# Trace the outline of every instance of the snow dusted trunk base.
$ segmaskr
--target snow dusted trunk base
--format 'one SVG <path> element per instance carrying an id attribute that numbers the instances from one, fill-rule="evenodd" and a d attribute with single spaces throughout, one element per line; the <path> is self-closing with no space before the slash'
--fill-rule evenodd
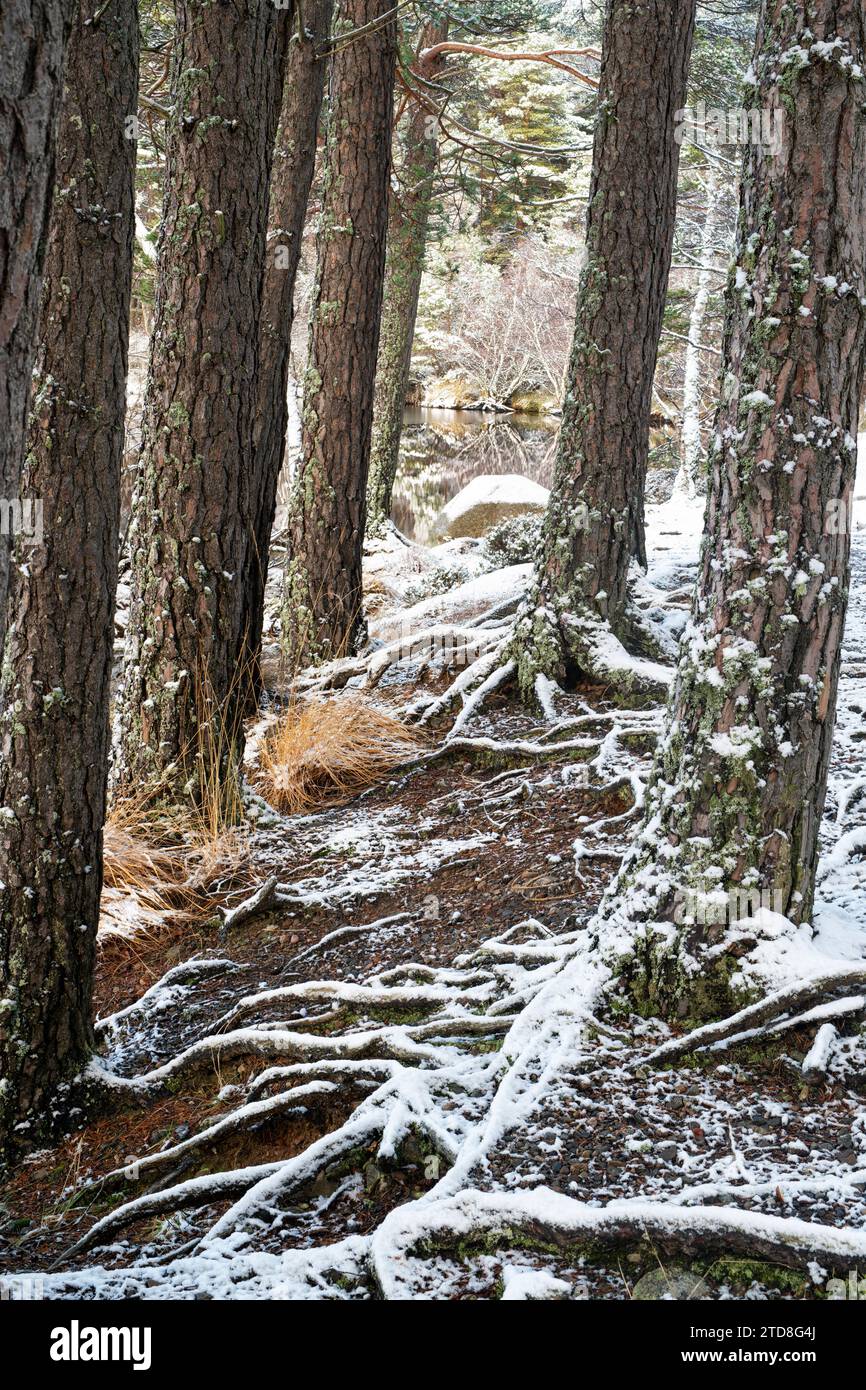
<path id="1" fill-rule="evenodd" d="M 643 507 L 653 380 L 672 250 L 679 154 L 673 113 L 684 105 L 695 12 L 694 0 L 642 0 L 609 5 L 605 30 L 587 226 L 587 264 L 582 276 L 554 483 L 545 518 L 530 617 L 521 624 L 515 649 L 521 687 L 531 698 L 539 671 L 559 681 L 582 676 L 604 681 L 632 696 L 639 692 L 641 677 L 653 686 L 651 670 L 641 672 L 617 652 L 618 639 L 631 640 L 627 621 L 629 565 L 633 556 L 645 566 Z"/>
<path id="2" fill-rule="evenodd" d="M 659 660 L 633 654 L 636 649 L 662 655 L 657 649 L 655 636 L 631 604 L 627 604 L 621 614 L 617 634 L 609 622 L 594 613 L 577 598 L 573 610 L 555 612 L 546 606 L 537 606 L 538 592 L 534 591 L 518 617 L 509 650 L 523 698 L 538 700 L 539 676 L 566 685 L 580 679 L 605 686 L 607 697 L 623 705 L 654 704 L 667 696 L 672 679 L 672 669 Z"/>

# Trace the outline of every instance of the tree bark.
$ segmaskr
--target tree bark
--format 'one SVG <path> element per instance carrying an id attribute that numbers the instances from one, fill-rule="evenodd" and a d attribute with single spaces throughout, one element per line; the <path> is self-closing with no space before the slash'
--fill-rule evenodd
<path id="1" fill-rule="evenodd" d="M 866 364 L 866 123 L 863 104 L 866 28 L 861 0 L 763 0 L 750 101 L 755 111 L 784 110 L 784 138 L 777 153 L 757 143 L 746 148 L 735 263 L 728 283 L 722 393 L 709 458 L 710 488 L 699 586 L 682 650 L 666 735 L 657 762 L 644 827 L 608 901 L 631 901 L 638 884 L 642 914 L 665 925 L 644 938 L 643 982 L 651 1001 L 693 1002 L 713 968 L 720 989 L 732 964 L 731 955 L 707 956 L 705 949 L 723 936 L 754 938 L 760 927 L 734 925 L 762 906 L 801 924 L 811 917 L 819 830 L 826 789 L 849 580 L 850 519 L 859 408 Z"/>
<path id="2" fill-rule="evenodd" d="M 632 555 L 645 565 L 643 509 L 653 382 L 672 251 L 679 156 L 674 113 L 684 105 L 696 0 L 608 0 L 587 223 L 587 261 L 581 280 L 554 484 L 543 528 L 543 546 L 537 569 L 533 614 L 517 651 L 521 686 L 531 692 L 539 669 L 562 680 L 594 674 L 593 652 L 600 623 L 621 637 L 626 632 L 628 571 Z"/>
<path id="3" fill-rule="evenodd" d="M 56 125 L 60 106 L 67 41 L 75 7 L 74 0 L 5 0 L 0 21 L 0 247 L 0 495 L 7 505 L 18 499 L 25 444 L 37 326 L 54 178 Z M 11 538 L 8 522 L 0 534 L 0 645 L 5 629 Z"/>
<path id="4" fill-rule="evenodd" d="M 3 720 L 0 769 L 0 877 L 4 886 L 0 902 L 0 1142 L 43 1105 L 56 1085 L 86 1058 L 92 1043 L 92 980 L 102 878 L 102 841 L 109 744 L 109 687 L 112 661 L 134 224 L 135 116 L 137 104 L 139 38 L 137 0 L 83 1 L 69 40 L 65 97 L 58 139 L 57 181 L 46 266 L 32 418 L 23 483 L 42 503 L 43 544 L 18 543 L 12 579 L 2 685 Z"/>
<path id="5" fill-rule="evenodd" d="M 247 617 L 243 582 L 252 532 L 250 488 L 269 183 L 291 15 L 259 0 L 182 0 L 178 7 L 172 71 L 173 105 L 166 158 L 166 190 L 159 244 L 155 318 L 132 525 L 133 594 L 127 638 L 128 657 L 121 703 L 120 786 L 163 786 L 166 795 L 203 801 L 206 787 L 228 785 L 227 770 L 235 763 L 242 737 L 244 631 Z"/>
<path id="6" fill-rule="evenodd" d="M 364 633 L 361 557 L 366 515 L 366 493 L 386 240 L 396 49 L 396 20 L 382 21 L 392 8 L 388 0 L 340 0 L 335 21 L 324 198 L 317 250 L 317 277 L 312 314 L 310 354 L 305 379 L 302 455 L 290 505 L 289 554 L 283 605 L 283 641 L 289 669 L 351 653 Z M 373 24 L 367 33 L 339 47 L 339 34 Z"/>
<path id="7" fill-rule="evenodd" d="M 398 186 L 391 188 L 381 329 L 376 376 L 372 438 L 367 497 L 367 532 L 380 531 L 390 518 L 394 482 L 397 471 L 414 336 L 438 156 L 438 125 L 427 104 L 417 98 L 412 105 L 402 141 L 403 153 Z M 444 69 L 445 56 L 439 51 L 427 60 L 424 51 L 447 39 L 448 17 L 425 24 L 415 71 L 423 81 L 433 82 Z"/>
<path id="8" fill-rule="evenodd" d="M 288 416 L 287 401 L 295 285 L 310 190 L 315 168 L 317 136 L 328 62 L 322 51 L 330 33 L 334 0 L 315 0 L 304 7 L 305 33 L 295 33 L 289 49 L 278 140 L 276 145 L 270 195 L 268 244 L 261 319 L 260 358 L 252 488 L 254 542 L 250 553 L 245 588 L 249 611 L 247 627 L 255 696 L 262 690 L 259 663 L 269 553 L 279 479 L 285 455 Z"/>

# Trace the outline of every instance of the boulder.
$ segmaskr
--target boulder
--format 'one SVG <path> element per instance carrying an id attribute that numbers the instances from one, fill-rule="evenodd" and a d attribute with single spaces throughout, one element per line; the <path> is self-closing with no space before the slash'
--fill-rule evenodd
<path id="1" fill-rule="evenodd" d="M 441 535 L 477 537 L 483 536 L 498 523 L 510 517 L 530 513 L 543 513 L 548 503 L 549 490 L 521 474 L 484 475 L 473 478 L 441 511 L 436 523 L 436 529 Z"/>
<path id="2" fill-rule="evenodd" d="M 451 372 L 436 380 L 425 383 L 422 400 L 423 406 L 441 409 L 478 409 L 482 393 L 477 384 L 456 372 Z"/>
<path id="3" fill-rule="evenodd" d="M 558 411 L 559 405 L 558 398 L 551 393 L 538 389 L 516 392 L 509 399 L 508 404 L 513 411 L 520 414 L 545 415 Z"/>

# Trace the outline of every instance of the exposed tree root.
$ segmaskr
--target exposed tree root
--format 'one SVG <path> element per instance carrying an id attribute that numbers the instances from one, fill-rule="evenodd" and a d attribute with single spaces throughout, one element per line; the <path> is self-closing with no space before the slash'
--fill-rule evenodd
<path id="1" fill-rule="evenodd" d="M 453 740 L 467 723 L 472 716 L 483 704 L 488 695 L 507 682 L 516 670 L 516 665 L 511 659 L 502 664 L 496 665 L 489 675 L 464 699 L 463 707 L 454 722 L 448 736 L 449 740 Z M 495 654 L 498 659 L 499 653 L 498 649 Z"/>
<path id="2" fill-rule="evenodd" d="M 221 926 L 221 932 L 225 934 L 260 912 L 265 911 L 272 905 L 277 894 L 278 877 L 274 875 L 263 882 L 255 892 L 235 907 L 225 912 Z"/>
<path id="3" fill-rule="evenodd" d="M 736 1033 L 713 1043 L 700 1046 L 697 1050 L 721 1051 L 747 1042 L 752 1043 L 761 1038 L 773 1036 L 785 1031 L 806 1027 L 814 1023 L 822 1024 L 826 1018 L 862 1017 L 866 1011 L 866 996 L 860 995 L 830 1000 L 803 1012 L 779 1019 L 760 1027 Z"/>
<path id="4" fill-rule="evenodd" d="M 866 1257 L 866 1231 L 836 1228 L 727 1208 L 709 1207 L 697 1209 L 652 1202 L 613 1202 L 600 1209 L 541 1187 L 525 1193 L 465 1191 L 449 1199 L 399 1207 L 386 1218 L 373 1237 L 370 1257 L 375 1277 L 383 1296 L 391 1300 L 417 1297 L 416 1281 L 423 1257 L 461 1247 L 520 1244 L 593 1255 L 650 1240 L 655 1249 L 691 1260 L 720 1255 L 743 1255 L 802 1270 L 815 1260 L 832 1268 L 849 1268 Z"/>
<path id="5" fill-rule="evenodd" d="M 90 1186 L 81 1189 L 80 1198 L 85 1200 L 90 1190 L 102 1192 L 117 1185 L 129 1185 L 146 1180 L 154 1173 L 169 1169 L 182 1160 L 206 1147 L 212 1147 L 231 1135 L 248 1131 L 280 1115 L 304 1108 L 311 1102 L 332 1098 L 340 1089 L 340 1081 L 319 1079 L 310 1081 L 263 1100 L 250 1101 L 193 1136 L 147 1157 L 132 1159 L 125 1165 L 109 1172 Z M 365 1084 L 355 1075 L 351 1081 L 360 1088 Z"/>
<path id="6" fill-rule="evenodd" d="M 238 971 L 243 968 L 230 959 L 201 959 L 194 957 L 189 960 L 170 969 L 142 995 L 131 1004 L 111 1015 L 97 1021 L 96 1030 L 98 1035 L 109 1032 L 118 1025 L 138 1015 L 144 1015 L 158 1004 L 163 1007 L 169 1006 L 179 989 L 193 981 Z"/>
<path id="7" fill-rule="evenodd" d="M 325 1175 L 351 1173 L 375 1150 L 379 1164 L 397 1164 L 410 1139 L 447 1165 L 432 1191 L 392 1212 L 369 1240 L 346 1242 L 346 1259 L 356 1271 L 361 1263 L 386 1297 L 411 1297 L 430 1253 L 519 1242 L 545 1249 L 600 1253 L 650 1238 L 659 1248 L 693 1258 L 736 1252 L 802 1268 L 814 1259 L 830 1267 L 866 1257 L 866 1233 L 766 1217 L 734 1206 L 696 1206 L 703 1198 L 742 1201 L 750 1185 L 686 1189 L 669 1202 L 619 1202 L 593 1207 L 543 1189 L 519 1194 L 474 1191 L 503 1136 L 525 1124 L 554 1083 L 566 1074 L 605 1086 L 605 1069 L 665 1064 L 693 1052 L 785 1027 L 816 1025 L 865 1007 L 866 966 L 828 973 L 779 991 L 725 1019 L 653 1048 L 635 1044 L 605 1009 L 623 962 L 634 949 L 640 927 L 603 908 L 590 926 L 554 934 L 532 917 L 437 968 L 413 960 L 377 971 L 360 983 L 320 978 L 244 994 L 203 1037 L 141 1076 L 122 1077 L 96 1062 L 87 1075 L 119 1104 L 148 1102 L 226 1065 L 263 1060 L 259 1074 L 226 1090 L 235 1108 L 169 1148 L 114 1169 L 79 1195 L 161 1179 L 163 1186 L 134 1197 L 100 1219 L 68 1254 L 78 1255 L 144 1218 L 232 1203 L 181 1256 L 210 1262 L 227 1259 L 282 1222 L 286 1206 Z M 452 732 L 430 758 L 465 752 L 490 760 L 577 759 L 591 788 L 604 796 L 630 791 L 627 809 L 581 828 L 574 861 L 618 853 L 616 836 L 644 806 L 644 780 L 628 764 L 629 751 L 652 740 L 659 727 L 658 711 L 616 709 L 557 720 L 554 688 L 546 676 L 535 689 L 548 726 L 522 739 L 471 738 L 463 730 L 490 692 L 517 674 L 500 629 L 447 626 L 380 649 L 353 671 L 374 684 L 396 660 L 424 658 L 432 633 L 459 634 L 470 663 L 420 715 L 426 723 L 462 700 Z M 313 1113 L 318 1125 L 334 1124 L 335 1109 L 341 1119 L 298 1153 L 232 1171 L 183 1178 L 181 1174 L 221 1142 L 297 1112 Z M 169 972 L 137 1003 L 101 1023 L 107 1041 L 166 1006 L 195 979 L 234 969 L 230 960 L 200 960 Z M 486 806 L 505 805 L 521 794 L 523 770 L 510 768 L 466 793 Z M 293 901 L 292 886 L 270 879 L 226 917 L 225 928 L 267 905 Z M 403 912 L 375 923 L 340 927 L 300 953 L 292 967 L 358 933 L 410 916 Z M 293 1266 L 321 1269 L 320 1251 L 293 1252 Z M 161 1267 L 169 1280 L 180 1254 Z M 117 1271 L 118 1288 L 130 1271 Z"/>
<path id="8" fill-rule="evenodd" d="M 362 657 L 329 663 L 304 676 L 295 687 L 306 692 L 336 688 L 359 676 L 369 688 L 375 687 L 389 670 L 402 663 L 463 668 L 441 696 L 419 695 L 406 712 L 425 725 L 447 712 L 460 698 L 463 706 L 451 734 L 456 734 L 481 707 L 489 694 L 516 678 L 526 698 L 536 700 L 548 722 L 556 722 L 554 698 L 558 680 L 568 673 L 607 687 L 619 704 L 651 704 L 666 696 L 673 674 L 673 667 L 662 663 L 672 659 L 673 646 L 663 627 L 652 623 L 635 608 L 629 619 L 641 649 L 657 652 L 662 661 L 631 655 L 601 618 L 561 614 L 556 622 L 546 610 L 538 609 L 533 618 L 525 604 L 510 618 L 514 604 L 511 600 L 466 623 L 438 623 L 400 636 Z"/>
<path id="9" fill-rule="evenodd" d="M 160 1192 L 149 1193 L 118 1208 L 101 1219 L 55 1263 L 54 1268 L 134 1222 L 140 1219 L 171 1212 L 206 1206 L 226 1199 L 246 1190 L 267 1174 L 273 1172 L 282 1165 L 278 1162 L 197 1177 Z"/>
<path id="10" fill-rule="evenodd" d="M 597 1256 L 648 1237 L 661 1250 L 692 1258 L 739 1253 L 801 1268 L 814 1259 L 831 1268 L 866 1257 L 866 1233 L 759 1215 L 733 1206 L 698 1206 L 703 1199 L 741 1201 L 763 1185 L 694 1187 L 663 1203 L 631 1201 L 591 1207 L 544 1189 L 518 1194 L 470 1190 L 495 1142 L 532 1112 L 550 1081 L 565 1067 L 573 1074 L 623 1065 L 623 1040 L 600 1012 L 611 976 L 583 929 L 555 935 L 531 917 L 442 968 L 409 962 L 381 971 L 362 985 L 319 980 L 245 996 L 225 1017 L 226 1026 L 284 1003 L 334 1002 L 354 1008 L 432 1008 L 436 1015 L 423 1024 L 381 1026 L 328 1034 L 289 1031 L 284 1023 L 212 1034 L 141 1077 L 111 1081 L 141 1098 L 228 1061 L 261 1057 L 279 1061 L 248 1082 L 242 1103 L 191 1138 L 110 1172 L 79 1195 L 169 1174 L 169 1185 L 134 1198 L 101 1218 L 68 1254 L 71 1258 L 144 1218 L 232 1202 L 190 1250 L 211 1261 L 280 1221 L 280 1211 L 324 1173 L 351 1169 L 374 1144 L 382 1163 L 399 1161 L 401 1146 L 414 1134 L 450 1166 L 430 1193 L 391 1212 L 364 1247 L 371 1275 L 386 1297 L 412 1297 L 427 1257 L 440 1251 L 514 1243 Z M 821 1007 L 853 1003 L 833 996 L 866 982 L 866 968 L 852 967 L 784 989 L 726 1019 L 639 1055 L 636 1065 L 667 1061 L 750 1030 L 795 1020 L 818 1021 Z M 203 1150 L 292 1111 L 331 1109 L 338 1100 L 350 1106 L 345 1120 L 297 1154 L 274 1162 L 172 1182 L 178 1164 L 193 1163 Z M 148 993 L 155 1006 L 179 978 L 171 972 Z M 474 1042 L 504 1039 L 501 1050 L 476 1052 Z M 830 1179 L 804 1180 L 803 1191 L 822 1191 Z M 197 962 L 200 972 L 225 967 L 226 962 Z"/>
<path id="11" fill-rule="evenodd" d="M 803 1007 L 820 1004 L 845 990 L 866 985 L 866 967 L 853 966 L 848 970 L 813 976 L 806 981 L 771 994 L 742 1010 L 720 1021 L 705 1025 L 663 1044 L 641 1061 L 641 1065 L 672 1062 L 689 1053 L 741 1035 L 749 1036 L 778 1022 L 793 1011 L 802 1011 Z M 812 1021 L 803 1015 L 793 1021 L 797 1023 Z"/>
<path id="12" fill-rule="evenodd" d="M 808 1084 L 815 1085 L 825 1080 L 833 1050 L 838 1034 L 836 1027 L 832 1024 L 826 1023 L 819 1028 L 810 1051 L 804 1059 L 801 1068 L 804 1081 Z M 861 997 L 861 1007 L 866 1006 L 866 1001 Z"/>
<path id="13" fill-rule="evenodd" d="M 406 660 L 416 660 L 420 657 L 465 665 L 478 659 L 499 643 L 497 631 L 450 624 L 438 624 L 428 629 L 401 637 L 376 650 L 369 659 L 366 668 L 367 681 L 371 687 L 377 685 L 387 671 L 396 663 Z"/>
<path id="14" fill-rule="evenodd" d="M 499 643 L 484 655 L 466 667 L 439 697 L 424 703 L 424 707 L 418 718 L 418 724 L 427 724 L 448 710 L 461 696 L 464 702 L 463 709 L 464 716 L 468 705 L 467 692 L 474 691 L 476 698 L 479 691 L 488 686 L 488 682 L 498 677 L 495 684 L 501 684 L 503 677 L 501 673 L 503 669 L 499 659 L 503 644 Z"/>
<path id="15" fill-rule="evenodd" d="M 543 605 L 532 606 L 531 598 L 518 615 L 507 651 L 516 662 L 519 685 L 527 699 L 536 696 L 538 675 L 557 681 L 580 679 L 607 687 L 608 694 L 618 702 L 630 704 L 657 703 L 665 698 L 673 680 L 674 666 L 629 652 L 607 622 L 584 607 L 574 612 L 559 610 L 555 613 Z M 627 626 L 631 643 L 644 650 L 650 650 L 669 661 L 669 653 L 660 649 L 655 630 L 646 626 L 636 608 L 629 611 Z"/>
<path id="16" fill-rule="evenodd" d="M 385 989 L 372 989 L 366 986 L 336 981 L 317 981 L 278 988 L 241 999 L 221 1021 L 219 1026 L 232 1027 L 264 1008 L 285 1001 L 317 1002 L 336 1001 L 367 1010 L 436 1008 L 454 1000 L 455 991 L 446 987 L 430 986 L 399 987 L 392 985 Z M 481 1002 L 490 994 L 490 978 L 477 973 L 463 981 L 462 1002 Z"/>

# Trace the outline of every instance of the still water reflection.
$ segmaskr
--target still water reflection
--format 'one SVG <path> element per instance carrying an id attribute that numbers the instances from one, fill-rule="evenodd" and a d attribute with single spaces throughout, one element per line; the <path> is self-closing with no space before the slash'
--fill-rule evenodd
<path id="1" fill-rule="evenodd" d="M 519 473 L 549 488 L 551 486 L 559 421 L 556 417 L 520 414 L 492 415 L 475 412 L 423 407 L 405 411 L 400 464 L 395 484 L 392 513 L 395 524 L 406 535 L 424 544 L 435 540 L 434 523 L 440 509 L 474 477 L 481 474 Z"/>

